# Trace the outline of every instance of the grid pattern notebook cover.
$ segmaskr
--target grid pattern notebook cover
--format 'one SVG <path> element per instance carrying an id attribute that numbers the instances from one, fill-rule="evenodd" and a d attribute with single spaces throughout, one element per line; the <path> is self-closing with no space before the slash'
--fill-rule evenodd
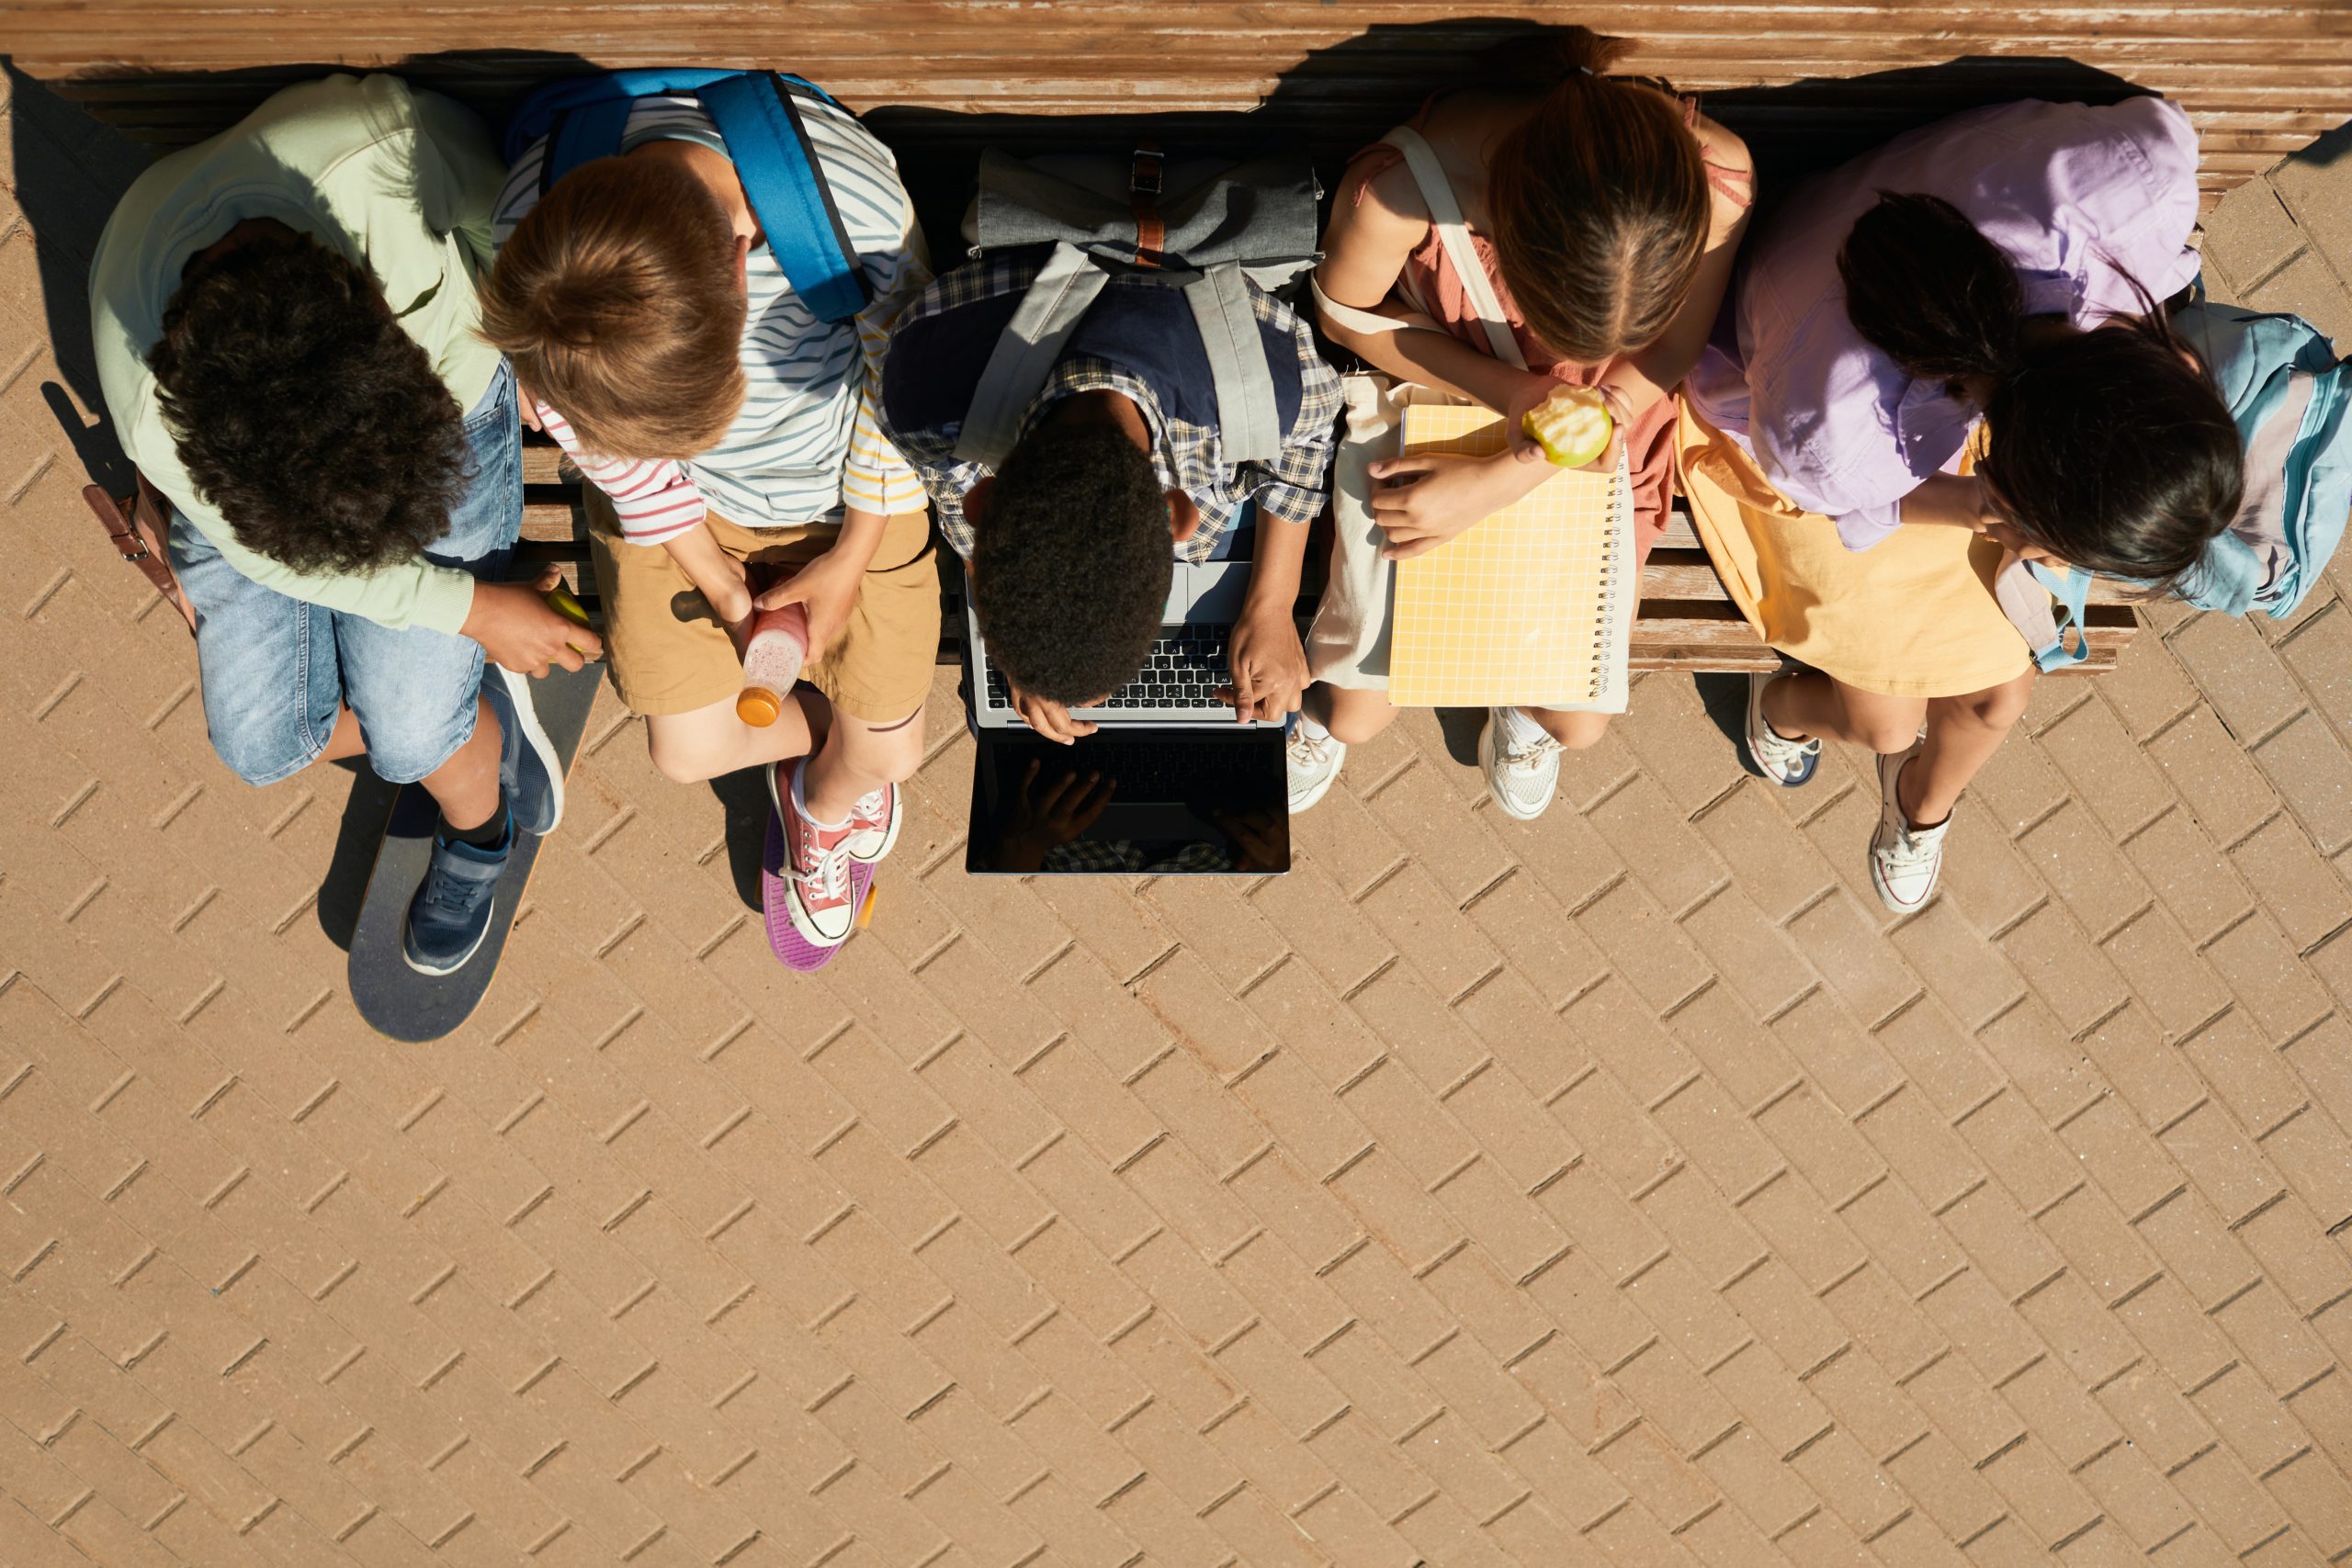
<path id="1" fill-rule="evenodd" d="M 1639 595 L 1634 579 L 1630 482 L 1622 457 L 1614 473 L 1581 468 L 1555 474 L 1529 496 L 1424 555 L 1398 563 L 1395 576 L 1389 696 L 1399 706 L 1535 705 L 1622 713 L 1626 705 L 1628 641 Z M 1468 405 L 1415 404 L 1404 411 L 1402 451 L 1491 455 L 1507 446 L 1503 419 L 1487 409 Z"/>

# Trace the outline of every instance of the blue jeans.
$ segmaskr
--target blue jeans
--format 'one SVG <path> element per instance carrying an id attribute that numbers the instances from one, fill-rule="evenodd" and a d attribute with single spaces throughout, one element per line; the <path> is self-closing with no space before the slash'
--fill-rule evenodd
<path id="1" fill-rule="evenodd" d="M 288 597 L 243 577 L 185 517 L 175 516 L 169 545 L 173 566 L 195 609 L 203 701 L 210 739 L 220 759 L 244 781 L 260 786 L 288 778 L 318 760 L 345 704 L 358 718 L 372 771 L 390 784 L 414 783 L 441 768 L 473 734 L 484 654 L 472 639 L 417 627 L 394 631 L 365 618 Z M 492 580 L 501 576 L 520 528 L 522 502 L 521 446 L 514 380 L 503 363 L 465 423 L 473 470 L 470 486 L 450 514 L 448 532 L 423 553 L 428 559 Z"/>

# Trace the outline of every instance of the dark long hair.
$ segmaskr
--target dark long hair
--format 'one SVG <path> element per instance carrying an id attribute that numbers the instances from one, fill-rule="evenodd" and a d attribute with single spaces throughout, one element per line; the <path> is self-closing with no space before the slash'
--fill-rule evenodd
<path id="1" fill-rule="evenodd" d="M 2197 567 L 2208 543 L 2234 521 L 2242 497 L 2244 457 L 2239 434 L 2203 362 L 2135 278 L 2142 311 L 2078 333 L 2029 334 L 2022 288 L 2011 261 L 1955 207 L 1929 195 L 1883 193 L 1877 204 L 1857 220 L 1838 256 L 1849 318 L 1860 333 L 1914 378 L 1943 381 L 1956 396 L 1967 378 L 1988 378 L 1986 449 L 1976 468 L 2020 533 L 2064 562 L 2168 589 Z"/>
<path id="2" fill-rule="evenodd" d="M 1663 334 L 1689 295 L 1702 261 L 1709 230 L 1711 198 L 1698 141 L 1666 84 L 1605 75 L 1633 44 L 1572 27 L 1501 47 L 1485 62 L 1488 79 L 1543 86 L 1545 95 L 1532 114 L 1497 142 L 1488 162 L 1488 199 L 1498 265 L 1532 332 L 1560 357 L 1589 366 L 1646 347 Z"/>

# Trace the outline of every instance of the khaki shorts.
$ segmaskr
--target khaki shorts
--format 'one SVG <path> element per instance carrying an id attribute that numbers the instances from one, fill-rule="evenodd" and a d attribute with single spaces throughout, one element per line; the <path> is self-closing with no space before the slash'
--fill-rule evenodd
<path id="1" fill-rule="evenodd" d="M 622 538 L 608 499 L 592 485 L 583 488 L 591 543 L 605 603 L 606 653 L 616 684 L 630 710 L 649 716 L 678 716 L 734 698 L 743 684 L 741 659 L 684 572 L 663 547 L 632 544 Z M 891 516 L 842 632 L 801 675 L 844 714 L 876 724 L 906 718 L 922 705 L 932 688 L 941 622 L 936 561 L 925 513 Z M 726 554 L 782 577 L 830 549 L 839 532 L 831 523 L 751 530 L 711 512 L 704 524 Z"/>

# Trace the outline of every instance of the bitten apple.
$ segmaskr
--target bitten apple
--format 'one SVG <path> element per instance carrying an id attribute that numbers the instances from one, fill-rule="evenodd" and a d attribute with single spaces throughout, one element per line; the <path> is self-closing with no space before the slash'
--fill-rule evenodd
<path id="1" fill-rule="evenodd" d="M 1604 396 L 1597 388 L 1565 386 L 1555 388 L 1544 400 L 1527 412 L 1522 421 L 1524 432 L 1542 446 L 1550 462 L 1564 468 L 1582 467 L 1599 457 L 1609 446 L 1613 426 Z"/>

